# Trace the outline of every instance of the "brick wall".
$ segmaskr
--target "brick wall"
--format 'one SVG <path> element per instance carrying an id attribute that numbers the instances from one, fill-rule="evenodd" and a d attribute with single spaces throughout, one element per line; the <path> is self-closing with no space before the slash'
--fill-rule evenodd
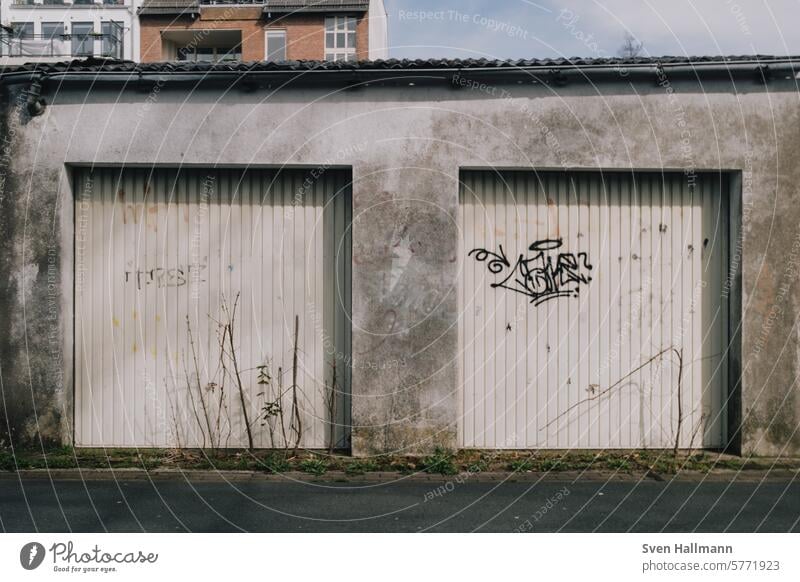
<path id="1" fill-rule="evenodd" d="M 266 29 L 285 29 L 287 37 L 287 60 L 322 60 L 324 56 L 324 15 L 310 14 L 308 15 L 293 15 L 270 19 L 264 22 Z"/>
<path id="2" fill-rule="evenodd" d="M 358 60 L 367 60 L 369 57 L 369 20 L 366 12 L 359 20 L 357 24 L 356 52 Z"/>
<path id="3" fill-rule="evenodd" d="M 260 7 L 220 7 L 203 8 L 200 18 L 159 16 L 140 16 L 140 41 L 142 62 L 154 62 L 167 60 L 167 56 L 163 51 L 161 33 L 165 30 L 242 30 L 242 59 L 246 61 L 265 60 L 265 29 L 285 29 L 287 36 L 287 59 L 292 60 L 323 60 L 325 51 L 324 14 L 298 14 L 269 19 L 263 18 Z M 366 12 L 359 20 L 357 26 L 356 52 L 358 59 L 367 59 L 369 52 L 369 26 Z"/>

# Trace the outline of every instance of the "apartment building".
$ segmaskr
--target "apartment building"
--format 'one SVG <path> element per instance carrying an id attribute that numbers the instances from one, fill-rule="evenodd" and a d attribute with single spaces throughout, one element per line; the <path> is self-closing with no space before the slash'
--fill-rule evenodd
<path id="1" fill-rule="evenodd" d="M 347 60 L 379 59 L 387 57 L 387 19 L 383 0 L 0 0 L 0 66 L 94 57 L 150 62 L 159 61 L 180 61 Z"/>
<path id="2" fill-rule="evenodd" d="M 11 65 L 29 62 L 52 62 L 77 58 L 96 57 L 132 60 L 136 58 L 135 36 L 136 20 L 134 3 L 140 0 L 0 0 L 0 65 Z"/>
<path id="3" fill-rule="evenodd" d="M 176 60 L 217 62 L 227 60 L 261 61 L 310 60 L 349 61 L 386 58 L 387 21 L 383 0 L 235 0 L 144 0 L 138 11 L 142 62 L 152 62 Z"/>

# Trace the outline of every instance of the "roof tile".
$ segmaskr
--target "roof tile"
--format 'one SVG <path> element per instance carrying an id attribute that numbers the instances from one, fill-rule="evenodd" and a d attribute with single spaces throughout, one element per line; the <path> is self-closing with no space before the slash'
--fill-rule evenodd
<path id="1" fill-rule="evenodd" d="M 670 56 L 627 59 L 619 58 L 585 58 L 581 57 L 509 60 L 463 59 L 393 59 L 355 62 L 299 61 L 271 62 L 267 61 L 206 63 L 174 62 L 141 63 L 95 58 L 55 63 L 31 63 L 19 66 L 8 66 L 0 69 L 0 75 L 27 71 L 45 74 L 64 72 L 92 72 L 101 73 L 110 72 L 149 73 L 234 71 L 243 72 L 260 71 L 293 72 L 316 71 L 367 71 L 382 70 L 403 71 L 493 69 L 510 71 L 533 68 L 568 68 L 599 66 L 668 65 L 696 65 L 708 63 L 739 63 L 768 64 L 772 61 L 797 61 L 800 65 L 800 57 L 786 56 L 750 55 L 746 56 L 714 56 L 686 57 Z"/>

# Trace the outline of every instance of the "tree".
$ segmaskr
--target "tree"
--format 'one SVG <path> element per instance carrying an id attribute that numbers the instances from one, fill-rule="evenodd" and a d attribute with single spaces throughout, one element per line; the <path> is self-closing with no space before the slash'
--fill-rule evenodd
<path id="1" fill-rule="evenodd" d="M 631 59 L 640 56 L 643 50 L 643 43 L 630 33 L 626 33 L 622 45 L 618 51 L 619 56 L 626 59 Z"/>

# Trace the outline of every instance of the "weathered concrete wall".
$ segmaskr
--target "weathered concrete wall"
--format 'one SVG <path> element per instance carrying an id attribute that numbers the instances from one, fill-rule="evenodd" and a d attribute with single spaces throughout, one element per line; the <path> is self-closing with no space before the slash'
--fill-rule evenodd
<path id="1" fill-rule="evenodd" d="M 58 194 L 60 168 L 56 165 L 36 165 L 36 155 L 25 138 L 31 119 L 25 106 L 26 92 L 17 89 L 3 94 L 4 106 L 3 128 L 4 148 L 0 169 L 2 184 L 0 191 L 0 307 L 0 360 L 3 421 L 0 425 L 0 439 L 5 445 L 46 446 L 70 441 L 69 399 L 64 376 L 70 363 L 63 358 L 66 323 L 71 314 L 63 306 L 67 296 L 62 280 L 63 252 L 70 252 L 60 241 L 63 214 Z"/>
<path id="2" fill-rule="evenodd" d="M 89 93 L 61 90 L 44 115 L 28 121 L 18 132 L 11 172 L 14 200 L 4 221 L 3 260 L 11 272 L 3 275 L 3 306 L 13 318 L 10 337 L 3 345 L 3 381 L 6 392 L 43 394 L 44 407 L 38 409 L 50 439 L 68 439 L 68 430 L 57 420 L 71 393 L 55 387 L 59 377 L 47 335 L 54 329 L 71 335 L 71 287 L 61 286 L 63 310 L 54 323 L 48 311 L 46 275 L 52 242 L 62 273 L 71 273 L 71 205 L 57 203 L 65 164 L 163 164 L 350 165 L 354 175 L 353 356 L 353 445 L 355 454 L 431 448 L 434 444 L 455 445 L 457 417 L 457 245 L 458 171 L 463 167 L 715 170 L 742 171 L 744 241 L 733 265 L 743 273 L 742 382 L 743 452 L 800 454 L 800 399 L 795 381 L 800 368 L 800 349 L 795 322 L 800 309 L 798 286 L 800 204 L 800 111 L 794 80 L 776 80 L 766 86 L 739 81 L 736 94 L 728 83 L 573 84 L 559 89 L 535 84 L 491 88 L 373 87 L 357 91 L 305 88 L 277 93 L 200 90 L 191 94 L 162 87 L 152 93 L 96 89 Z M 62 377 L 71 386 L 65 356 Z M 54 220 L 62 235 L 53 238 Z"/>
<path id="3" fill-rule="evenodd" d="M 10 330 L 11 313 L 15 295 L 14 290 L 11 286 L 12 247 L 8 244 L 1 244 L 0 249 L 0 381 L 0 393 L 0 415 L 7 420 L 0 429 L 0 439 L 3 443 L 10 442 L 18 425 L 19 412 L 5 396 L 5 383 L 8 378 L 8 367 L 12 363 L 13 352 L 9 334 Z M 13 227 L 14 219 L 13 208 L 8 202 L 8 193 L 15 190 L 9 180 L 9 163 L 13 153 L 9 129 L 9 119 L 11 112 L 8 92 L 0 90 L 0 239 L 7 241 L 13 240 Z M 12 432 L 11 424 L 16 428 Z"/>

